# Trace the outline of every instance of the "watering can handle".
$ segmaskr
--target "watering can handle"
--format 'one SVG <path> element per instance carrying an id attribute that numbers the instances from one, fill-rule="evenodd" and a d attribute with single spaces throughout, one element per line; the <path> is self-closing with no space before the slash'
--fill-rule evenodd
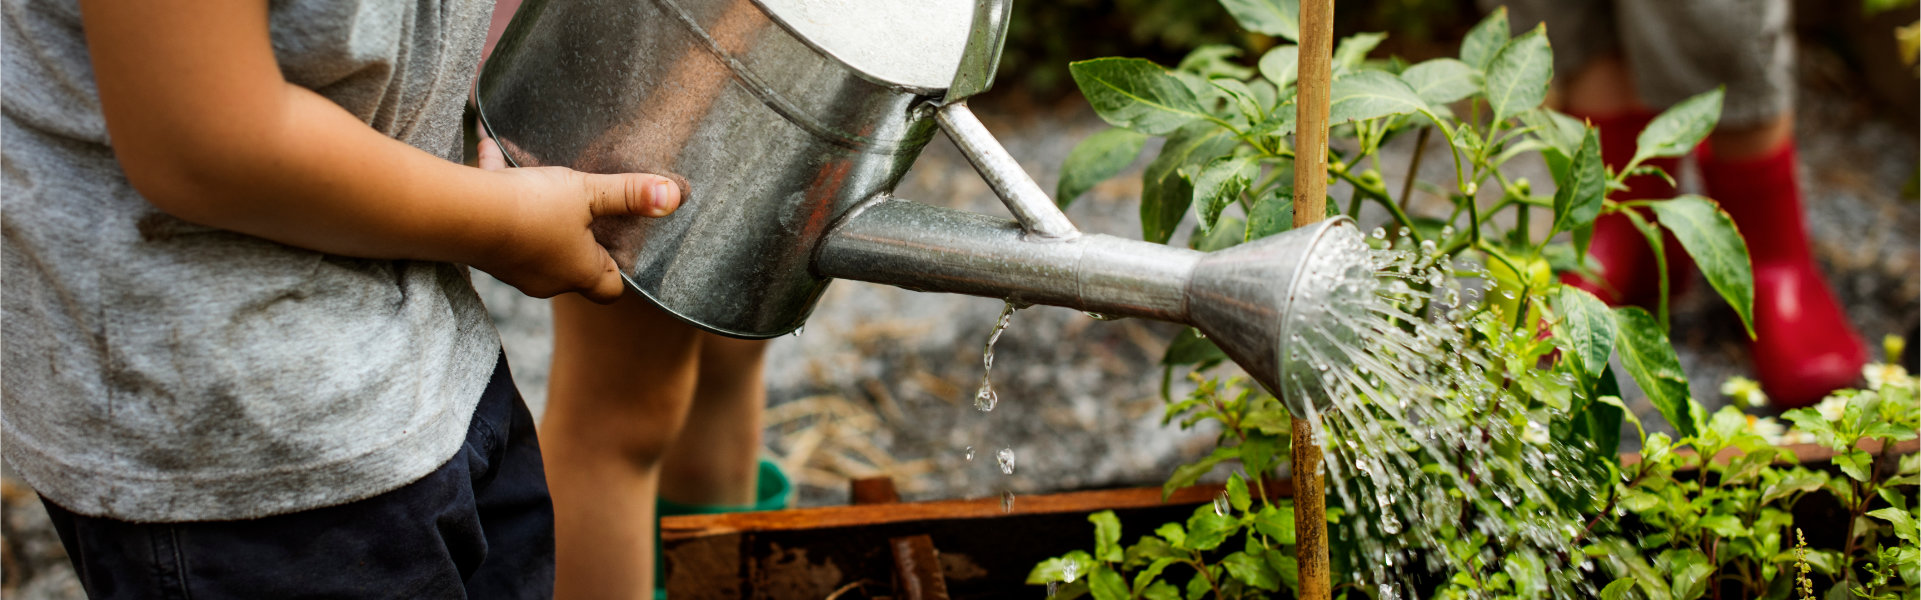
<path id="1" fill-rule="evenodd" d="M 935 115 L 940 126 L 1002 200 L 1029 236 L 1037 241 L 1058 241 L 1076 238 L 1081 234 L 1054 202 L 1027 174 L 1018 163 L 998 142 L 963 101 L 939 107 Z"/>
<path id="2" fill-rule="evenodd" d="M 956 75 L 946 94 L 937 104 L 936 118 L 941 127 L 1007 206 L 1029 236 L 1040 241 L 1072 239 L 1080 234 L 1053 202 L 1006 151 L 965 104 L 965 99 L 991 87 L 1003 46 L 1013 0 L 976 0 L 973 22 Z"/>

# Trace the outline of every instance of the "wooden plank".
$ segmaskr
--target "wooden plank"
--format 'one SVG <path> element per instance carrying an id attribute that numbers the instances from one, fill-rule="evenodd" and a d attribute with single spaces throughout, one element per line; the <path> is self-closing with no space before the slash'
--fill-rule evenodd
<path id="1" fill-rule="evenodd" d="M 865 526 L 930 520 L 999 518 L 1011 516 L 1093 512 L 1104 509 L 1125 509 L 1209 502 L 1224 490 L 1221 484 L 1204 484 L 1178 490 L 1164 502 L 1159 488 L 1133 488 L 1017 496 L 1011 510 L 1004 512 L 999 497 L 903 503 L 878 506 L 834 506 L 758 512 L 676 516 L 662 519 L 661 537 L 664 542 L 746 531 L 783 531 Z M 1270 498 L 1292 497 L 1292 485 L 1286 480 L 1267 481 L 1266 488 Z"/>

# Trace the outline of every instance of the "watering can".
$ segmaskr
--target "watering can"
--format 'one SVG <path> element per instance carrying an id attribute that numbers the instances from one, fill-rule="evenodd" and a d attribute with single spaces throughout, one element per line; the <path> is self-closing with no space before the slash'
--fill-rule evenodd
<path id="1" fill-rule="evenodd" d="M 1194 325 L 1300 415 L 1317 402 L 1311 393 L 1280 393 L 1284 376 L 1297 381 L 1310 371 L 1281 344 L 1309 321 L 1318 300 L 1334 292 L 1335 274 L 1355 262 L 1354 252 L 1326 252 L 1330 236 L 1358 236 L 1343 218 L 1211 253 L 1079 231 L 974 116 L 964 101 L 990 87 L 1011 11 L 1006 0 L 531 0 L 521 6 L 483 70 L 475 94 L 483 125 L 516 166 L 558 165 L 598 173 L 648 172 L 679 180 L 684 196 L 679 211 L 660 219 L 604 219 L 593 224 L 596 237 L 613 255 L 630 287 L 667 312 L 708 331 L 739 338 L 769 338 L 798 329 L 832 279 L 855 279 L 928 292 L 958 293 Z M 895 199 L 890 193 L 938 129 L 951 139 L 1010 210 L 1014 220 Z"/>

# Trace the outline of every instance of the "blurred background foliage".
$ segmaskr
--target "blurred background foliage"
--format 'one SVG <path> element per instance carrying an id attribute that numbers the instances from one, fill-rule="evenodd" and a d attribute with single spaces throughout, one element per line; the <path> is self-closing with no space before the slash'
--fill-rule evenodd
<path id="1" fill-rule="evenodd" d="M 1167 65 L 1176 65 L 1187 52 L 1206 44 L 1225 44 L 1242 49 L 1245 64 L 1276 43 L 1271 37 L 1243 32 L 1214 0 L 1018 0 L 999 74 L 1003 89 L 1019 89 L 1030 100 L 1048 103 L 1076 93 L 1067 71 L 1068 62 L 1107 56 L 1143 57 Z M 1921 19 L 1916 0 L 1794 0 L 1797 33 L 1803 41 L 1802 59 L 1821 72 L 1817 79 L 1843 80 L 1871 90 L 1878 110 L 1912 127 L 1921 127 L 1921 87 L 1917 86 L 1915 67 L 1903 59 L 1896 31 Z M 1481 16 L 1476 0 L 1339 0 L 1336 10 L 1336 36 L 1365 31 L 1390 31 L 1390 36 L 1374 53 L 1375 57 L 1399 56 L 1411 61 L 1455 54 L 1457 41 Z"/>

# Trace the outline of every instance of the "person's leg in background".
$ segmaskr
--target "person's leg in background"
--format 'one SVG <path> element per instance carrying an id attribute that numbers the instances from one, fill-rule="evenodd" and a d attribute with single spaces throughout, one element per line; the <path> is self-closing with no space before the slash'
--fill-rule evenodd
<path id="1" fill-rule="evenodd" d="M 1697 154 L 1705 192 L 1729 213 L 1747 241 L 1754 273 L 1756 339 L 1750 344 L 1756 373 L 1775 405 L 1785 409 L 1813 404 L 1832 391 L 1857 381 L 1868 353 L 1815 261 L 1806 227 L 1793 134 L 1793 46 L 1790 4 L 1784 0 L 1716 0 L 1710 1 L 1622 0 L 1623 45 L 1637 84 L 1651 104 L 1665 106 L 1718 85 L 1727 86 L 1721 123 Z"/>
<path id="2" fill-rule="evenodd" d="M 698 377 L 691 409 L 673 445 L 668 450 L 661 469 L 657 517 L 784 509 L 791 497 L 791 483 L 774 463 L 762 457 L 761 439 L 766 396 L 763 373 L 766 340 L 743 340 L 703 333 Z M 665 588 L 665 560 L 656 556 L 656 587 Z"/>
<path id="3" fill-rule="evenodd" d="M 757 478 L 761 454 L 761 422 L 766 397 L 762 374 L 766 341 L 733 339 L 711 334 L 702 334 L 697 382 L 692 406 L 674 444 L 670 446 L 663 462 L 660 490 L 661 499 L 687 505 L 747 506 L 756 503 Z"/>
<path id="4" fill-rule="evenodd" d="M 556 598 L 651 598 L 654 575 L 655 506 L 663 461 L 686 417 L 696 386 L 703 334 L 631 293 L 612 305 L 602 306 L 568 294 L 553 300 L 555 342 L 547 408 L 540 430 L 556 521 Z"/>
<path id="5" fill-rule="evenodd" d="M 1639 95 L 1635 78 L 1622 54 L 1620 23 L 1616 14 L 1618 7 L 1614 0 L 1503 0 L 1510 8 L 1510 27 L 1517 35 L 1545 22 L 1555 55 L 1555 101 L 1558 109 L 1597 128 L 1605 165 L 1613 169 L 1624 168 L 1636 151 L 1636 138 L 1657 113 Z M 1563 281 L 1591 292 L 1611 305 L 1654 305 L 1658 300 L 1659 284 L 1654 254 L 1646 239 L 1625 215 L 1609 214 L 1596 220 L 1588 251 L 1600 270 L 1592 277 L 1572 272 L 1563 273 Z M 1615 201 L 1670 198 L 1678 194 L 1675 187 L 1654 174 L 1627 179 L 1628 189 L 1610 194 Z M 1671 240 L 1663 251 L 1669 260 L 1671 294 L 1689 278 L 1692 264 Z M 1678 177 L 1679 158 L 1668 158 L 1646 161 Z"/>

